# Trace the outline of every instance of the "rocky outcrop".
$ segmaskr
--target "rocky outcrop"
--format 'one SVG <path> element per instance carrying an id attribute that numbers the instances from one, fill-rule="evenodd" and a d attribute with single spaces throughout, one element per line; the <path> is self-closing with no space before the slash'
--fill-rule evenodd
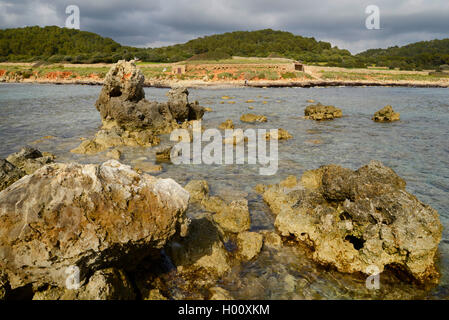
<path id="1" fill-rule="evenodd" d="M 0 191 L 6 188 L 18 180 L 25 175 L 25 172 L 24 172 L 16 167 L 5 159 L 0 159 Z"/>
<path id="2" fill-rule="evenodd" d="M 198 203 L 206 210 L 214 214 L 212 216 L 214 221 L 226 232 L 237 233 L 249 230 L 251 222 L 248 206 L 248 201 L 245 199 L 238 199 L 234 200 L 229 203 L 217 196 L 209 196 L 209 186 L 205 180 L 191 180 L 184 188 L 190 193 L 192 201 Z"/>
<path id="3" fill-rule="evenodd" d="M 305 115 L 305 119 L 318 120 L 316 121 L 325 120 L 332 120 L 335 118 L 341 118 L 342 116 L 342 110 L 333 106 L 327 106 L 321 104 L 321 103 L 317 103 L 319 104 L 307 106 L 304 111 Z"/>
<path id="4" fill-rule="evenodd" d="M 399 121 L 400 119 L 400 114 L 396 112 L 394 112 L 393 108 L 389 105 L 388 105 L 376 112 L 373 117 L 372 120 L 376 122 L 388 122 Z"/>
<path id="5" fill-rule="evenodd" d="M 204 109 L 197 104 L 199 102 L 189 103 L 188 98 L 188 90 L 185 88 L 176 88 L 169 91 L 167 103 L 151 102 L 145 99 L 145 94 L 143 89 L 144 75 L 133 62 L 128 62 L 121 60 L 111 68 L 105 78 L 104 84 L 99 98 L 96 103 L 96 108 L 100 112 L 103 123 L 108 126 L 111 122 L 115 125 L 126 130 L 132 131 L 149 129 L 156 133 L 166 132 L 167 125 L 173 122 L 181 122 L 191 120 L 197 120 L 201 119 L 204 113 Z"/>
<path id="6" fill-rule="evenodd" d="M 31 174 L 32 173 L 43 166 L 54 162 L 55 156 L 49 153 L 43 153 L 36 149 L 28 146 L 22 148 L 19 152 L 9 155 L 6 160 L 27 174 Z"/>
<path id="7" fill-rule="evenodd" d="M 113 160 L 98 165 L 82 165 L 73 163 L 48 165 L 21 179 L 0 193 L 0 269 L 5 273 L 12 289 L 31 284 L 35 287 L 46 285 L 60 287 L 65 287 L 67 268 L 79 267 L 81 283 L 89 275 L 98 270 L 113 266 L 124 267 L 135 264 L 153 250 L 161 249 L 169 239 L 177 233 L 185 235 L 187 231 L 185 212 L 188 205 L 189 193 L 171 179 L 158 179 L 147 174 L 140 175 L 129 167 Z"/>
<path id="8" fill-rule="evenodd" d="M 275 225 L 283 236 L 292 236 L 298 241 L 313 249 L 311 253 L 313 259 L 323 265 L 332 265 L 340 271 L 349 273 L 360 272 L 370 274 L 375 266 L 381 272 L 386 268 L 400 270 L 420 282 L 438 282 L 438 274 L 434 261 L 438 246 L 441 239 L 442 229 L 438 214 L 434 209 L 423 203 L 405 190 L 405 182 L 391 169 L 376 161 L 371 162 L 355 171 L 334 165 L 328 165 L 304 173 L 299 183 L 293 176 L 278 185 L 266 187 L 263 196 L 273 212 L 277 215 Z"/>
<path id="9" fill-rule="evenodd" d="M 277 134 L 273 134 L 271 131 L 267 133 L 266 132 L 265 139 L 268 140 L 274 139 L 277 140 L 287 140 L 292 138 L 292 136 L 287 130 L 280 128 L 279 127 Z"/>
<path id="10" fill-rule="evenodd" d="M 263 244 L 263 235 L 256 232 L 245 231 L 238 234 L 237 237 L 238 254 L 242 260 L 248 261 L 252 259 L 257 256 L 260 252 L 262 248 Z"/>
<path id="11" fill-rule="evenodd" d="M 197 101 L 191 104 L 188 100 L 189 91 L 185 88 L 174 88 L 168 92 L 168 102 L 146 101 L 143 88 L 144 76 L 140 69 L 132 62 L 121 60 L 110 69 L 105 78 L 103 87 L 96 103 L 96 107 L 101 116 L 103 127 L 94 139 L 84 141 L 80 146 L 72 151 L 76 153 L 85 153 L 89 154 L 103 151 L 110 147 L 114 147 L 122 145 L 133 146 L 151 146 L 160 143 L 157 135 L 170 132 L 179 127 L 182 122 L 201 119 L 204 113 L 204 108 L 200 106 Z"/>
<path id="12" fill-rule="evenodd" d="M 245 122 L 253 123 L 254 122 L 267 122 L 267 117 L 263 115 L 259 115 L 248 113 L 250 114 L 243 114 L 240 119 L 240 121 Z"/>

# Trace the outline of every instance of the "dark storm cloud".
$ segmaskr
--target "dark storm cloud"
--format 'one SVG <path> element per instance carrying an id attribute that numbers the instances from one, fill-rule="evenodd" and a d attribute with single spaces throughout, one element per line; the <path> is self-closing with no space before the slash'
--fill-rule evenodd
<path id="1" fill-rule="evenodd" d="M 19 27 L 33 25 L 53 25 L 64 26 L 66 17 L 65 10 L 67 5 L 78 5 L 81 12 L 81 29 L 97 33 L 110 37 L 124 45 L 143 46 L 158 46 L 187 41 L 195 37 L 238 30 L 253 30 L 269 28 L 289 31 L 298 34 L 330 42 L 334 45 L 357 52 L 370 48 L 404 44 L 422 40 L 449 37 L 449 0 L 398 0 L 394 1 L 380 0 L 330 0 L 312 1 L 290 0 L 255 0 L 251 1 L 231 0 L 130 0 L 126 1 L 120 0 L 0 0 L 0 28 Z M 380 8 L 381 30 L 366 30 L 365 25 L 366 14 L 364 9 L 369 5 L 376 5 Z"/>

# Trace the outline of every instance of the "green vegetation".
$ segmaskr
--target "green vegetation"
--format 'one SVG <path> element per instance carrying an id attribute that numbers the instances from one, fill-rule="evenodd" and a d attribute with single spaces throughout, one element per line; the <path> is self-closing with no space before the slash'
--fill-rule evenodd
<path id="1" fill-rule="evenodd" d="M 423 41 L 414 43 L 401 47 L 396 46 L 385 49 L 370 49 L 355 56 L 366 64 L 380 66 L 389 67 L 390 69 L 399 68 L 403 70 L 413 70 L 434 69 L 439 70 L 440 66 L 449 64 L 449 39 L 445 39 L 441 40 Z"/>
<path id="2" fill-rule="evenodd" d="M 0 30 L 0 62 L 27 62 L 58 63 L 62 62 L 77 63 L 113 63 L 121 59 L 129 59 L 137 58 L 141 60 L 141 65 L 151 65 L 151 63 L 165 63 L 185 61 L 189 64 L 220 63 L 246 64 L 255 63 L 289 63 L 285 58 L 303 61 L 308 64 L 353 68 L 362 68 L 366 67 L 411 70 L 431 69 L 438 71 L 449 71 L 449 39 L 418 42 L 401 47 L 396 46 L 386 49 L 372 49 L 353 56 L 349 51 L 333 47 L 330 43 L 296 35 L 286 32 L 268 29 L 255 31 L 238 31 L 198 38 L 185 43 L 159 48 L 136 48 L 123 46 L 109 38 L 105 38 L 93 33 L 53 26 L 43 28 L 35 26 L 30 27 Z M 234 55 L 242 58 L 232 59 Z M 254 57 L 247 60 L 243 57 Z M 269 78 L 275 75 L 264 75 Z"/>

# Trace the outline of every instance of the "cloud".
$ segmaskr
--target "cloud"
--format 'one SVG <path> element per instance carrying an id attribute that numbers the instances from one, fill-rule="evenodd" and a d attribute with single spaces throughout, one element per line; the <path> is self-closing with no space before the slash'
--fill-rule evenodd
<path id="1" fill-rule="evenodd" d="M 7 28 L 37 25 L 53 25 L 64 26 L 66 17 L 65 8 L 69 5 L 78 5 L 81 13 L 81 29 L 112 38 L 122 44 L 142 47 L 149 46 L 153 47 L 185 42 L 191 39 L 201 36 L 238 30 L 255 30 L 267 28 L 289 31 L 293 33 L 326 41 L 355 53 L 371 48 L 384 47 L 437 38 L 449 37 L 449 0 L 398 0 L 394 1 L 380 0 L 328 0 L 314 1 L 292 0 L 247 0 L 127 0 L 0 0 L 0 28 Z M 380 9 L 381 30 L 367 30 L 365 26 L 366 13 L 365 8 L 369 5 L 377 5 Z"/>

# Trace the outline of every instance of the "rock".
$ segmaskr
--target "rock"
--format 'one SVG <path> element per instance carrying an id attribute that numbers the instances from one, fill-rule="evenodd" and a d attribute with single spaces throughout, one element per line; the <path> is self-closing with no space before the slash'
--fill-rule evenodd
<path id="1" fill-rule="evenodd" d="M 76 148 L 70 151 L 73 153 L 88 154 L 95 154 L 99 152 L 104 151 L 112 147 L 113 148 L 121 146 L 149 146 L 158 145 L 160 142 L 160 138 L 154 135 L 152 131 L 148 130 L 134 131 L 133 132 L 127 131 L 117 127 L 113 127 L 110 129 L 102 129 L 98 131 L 93 139 L 84 141 Z"/>
<path id="2" fill-rule="evenodd" d="M 261 233 L 263 236 L 263 243 L 264 245 L 269 247 L 278 248 L 282 246 L 282 239 L 276 232 L 270 231 L 262 231 Z"/>
<path id="3" fill-rule="evenodd" d="M 206 112 L 213 112 L 213 109 L 209 107 L 205 107 L 204 110 Z"/>
<path id="4" fill-rule="evenodd" d="M 7 296 L 8 282 L 6 277 L 2 272 L 0 269 L 0 301 L 1 301 L 5 300 Z"/>
<path id="5" fill-rule="evenodd" d="M 234 299 L 230 293 L 226 290 L 220 287 L 212 287 L 214 288 L 210 288 L 209 291 L 211 295 L 209 300 L 223 300 L 221 301 L 228 300 L 234 300 Z"/>
<path id="6" fill-rule="evenodd" d="M 256 101 L 252 99 L 248 99 L 247 101 L 246 99 L 246 103 L 253 103 Z"/>
<path id="7" fill-rule="evenodd" d="M 87 284 L 76 290 L 57 287 L 53 287 L 43 291 L 39 291 L 34 294 L 33 300 L 134 300 L 136 297 L 132 284 L 122 269 L 109 268 L 107 269 L 99 270 L 94 273 Z"/>
<path id="8" fill-rule="evenodd" d="M 140 173 L 139 171 L 150 173 L 162 172 L 163 168 L 161 165 L 156 165 L 152 163 L 146 162 L 135 162 L 133 168 Z"/>
<path id="9" fill-rule="evenodd" d="M 254 106 L 249 106 L 248 108 L 249 110 L 253 110 L 254 108 Z"/>
<path id="10" fill-rule="evenodd" d="M 209 197 L 209 187 L 207 181 L 203 180 L 192 180 L 183 188 L 186 190 L 190 193 L 190 199 L 193 201 L 200 202 L 205 199 Z"/>
<path id="11" fill-rule="evenodd" d="M 342 110 L 333 106 L 325 106 L 320 103 L 306 107 L 305 112 L 305 117 L 306 119 L 317 120 L 317 121 L 322 120 L 331 120 L 335 118 L 341 118 L 342 116 Z"/>
<path id="12" fill-rule="evenodd" d="M 307 100 L 308 103 L 315 103 L 315 100 L 311 99 Z"/>
<path id="13" fill-rule="evenodd" d="M 388 122 L 399 121 L 400 119 L 400 114 L 396 112 L 394 112 L 393 108 L 389 105 L 388 105 L 376 112 L 373 117 L 372 120 L 376 122 Z"/>
<path id="14" fill-rule="evenodd" d="M 227 232 L 237 233 L 249 230 L 250 226 L 250 216 L 248 207 L 248 203 L 246 199 L 239 199 L 232 202 L 228 205 L 221 207 L 219 211 L 214 214 L 213 217 L 214 221 L 219 224 L 222 229 Z"/>
<path id="15" fill-rule="evenodd" d="M 270 132 L 266 133 L 265 138 L 267 140 L 275 139 L 280 140 L 287 140 L 292 138 L 291 134 L 288 131 L 281 128 L 277 130 L 279 131 L 278 132 L 277 135 L 273 135 L 270 130 Z"/>
<path id="16" fill-rule="evenodd" d="M 276 215 L 275 226 L 283 236 L 292 236 L 312 249 L 312 258 L 320 264 L 333 266 L 342 272 L 350 273 L 359 272 L 370 274 L 369 268 L 375 265 L 381 272 L 387 267 L 405 272 L 419 282 L 438 282 L 438 273 L 435 267 L 434 260 L 441 237 L 442 229 L 437 212 L 429 206 L 424 204 L 405 190 L 405 182 L 391 169 L 375 160 L 355 171 L 334 165 L 327 165 L 315 170 L 306 171 L 296 186 L 289 183 L 289 187 L 280 185 L 266 187 L 263 197 Z"/>
<path id="17" fill-rule="evenodd" d="M 160 291 L 159 289 L 152 289 L 148 291 L 148 296 L 144 297 L 144 300 L 168 300 Z"/>
<path id="18" fill-rule="evenodd" d="M 0 193 L 0 268 L 8 277 L 12 289 L 30 284 L 34 286 L 48 285 L 61 287 L 65 285 L 67 268 L 75 266 L 79 268 L 81 281 L 97 270 L 113 266 L 127 266 L 136 264 L 153 250 L 159 250 L 178 231 L 185 232 L 186 221 L 185 214 L 188 205 L 189 193 L 171 179 L 158 179 L 149 175 L 139 175 L 129 167 L 114 160 L 110 160 L 100 165 L 82 165 L 73 163 L 48 165 L 21 179 Z"/>
<path id="19" fill-rule="evenodd" d="M 219 129 L 225 130 L 226 129 L 234 129 L 234 125 L 232 121 L 233 120 L 228 119 L 219 125 Z"/>
<path id="20" fill-rule="evenodd" d="M 30 174 L 45 165 L 54 162 L 54 155 L 49 153 L 43 154 L 38 150 L 28 146 L 26 146 L 19 151 L 19 152 L 9 155 L 6 160 L 27 174 Z"/>
<path id="21" fill-rule="evenodd" d="M 228 253 L 224 245 L 223 235 L 221 230 L 208 214 L 202 217 L 192 220 L 188 232 L 187 236 L 178 241 L 173 241 L 168 247 L 168 252 L 174 264 L 178 267 L 178 271 L 194 273 L 198 271 L 204 271 L 215 276 L 221 276 L 231 269 L 230 258 Z"/>
<path id="22" fill-rule="evenodd" d="M 263 115 L 249 114 L 243 114 L 240 119 L 240 121 L 245 122 L 251 122 L 249 123 L 256 122 L 267 122 L 267 117 Z"/>
<path id="23" fill-rule="evenodd" d="M 25 172 L 24 172 L 6 160 L 4 159 L 0 159 L 0 191 L 6 188 L 21 178 L 25 175 Z"/>
<path id="24" fill-rule="evenodd" d="M 262 248 L 263 242 L 263 236 L 257 232 L 253 232 L 245 231 L 247 232 L 242 232 L 237 235 L 238 254 L 243 260 L 248 261 L 252 259 L 259 254 Z"/>
<path id="25" fill-rule="evenodd" d="M 179 123 L 191 120 L 200 120 L 204 113 L 204 108 L 200 106 L 197 101 L 189 104 L 188 97 L 188 90 L 182 87 L 174 88 L 168 92 L 168 102 L 163 103 L 157 102 L 151 102 L 145 99 L 145 94 L 143 88 L 144 76 L 140 69 L 132 62 L 121 60 L 112 66 L 105 78 L 103 87 L 96 103 L 96 108 L 100 113 L 103 125 L 100 135 L 106 138 L 106 142 L 98 135 L 89 142 L 85 142 L 72 152 L 85 153 L 93 153 L 105 150 L 106 145 L 113 146 L 125 145 L 134 146 L 149 146 L 157 144 L 154 137 L 160 134 L 169 133 L 179 127 Z M 114 127 L 116 131 L 111 131 Z"/>
<path id="26" fill-rule="evenodd" d="M 170 161 L 171 157 L 171 153 L 173 146 L 171 145 L 167 146 L 161 146 L 157 148 L 156 148 L 155 152 L 157 161 L 165 162 Z"/>
<path id="27" fill-rule="evenodd" d="M 121 152 L 117 149 L 113 149 L 107 153 L 106 156 L 112 159 L 119 160 L 120 160 L 121 156 Z"/>

